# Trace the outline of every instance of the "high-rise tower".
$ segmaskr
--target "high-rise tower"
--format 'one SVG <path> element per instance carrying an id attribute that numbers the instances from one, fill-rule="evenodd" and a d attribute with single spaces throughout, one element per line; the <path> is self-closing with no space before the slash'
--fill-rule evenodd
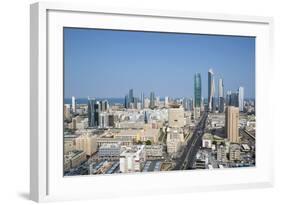
<path id="1" fill-rule="evenodd" d="M 228 106 L 227 108 L 226 106 L 225 117 L 225 127 L 226 133 L 228 140 L 232 143 L 239 143 L 239 108 L 237 107 L 232 106 Z"/>
<path id="2" fill-rule="evenodd" d="M 242 111 L 240 112 L 244 111 L 244 87 L 239 87 L 238 92 L 239 106 L 239 111 Z"/>
<path id="3" fill-rule="evenodd" d="M 213 73 L 212 69 L 209 69 L 208 74 L 208 105 L 209 111 L 212 111 L 213 109 L 214 103 L 213 103 L 215 95 L 214 77 L 214 73 Z"/>
<path id="4" fill-rule="evenodd" d="M 218 100 L 219 104 L 218 106 L 219 108 L 219 112 L 222 112 L 220 113 L 224 112 L 224 85 L 223 80 L 221 77 L 218 82 Z"/>
<path id="5" fill-rule="evenodd" d="M 202 97 L 201 90 L 202 92 L 201 87 L 201 77 L 200 73 L 196 73 L 194 77 L 194 107 L 200 107 L 201 105 L 201 99 Z"/>

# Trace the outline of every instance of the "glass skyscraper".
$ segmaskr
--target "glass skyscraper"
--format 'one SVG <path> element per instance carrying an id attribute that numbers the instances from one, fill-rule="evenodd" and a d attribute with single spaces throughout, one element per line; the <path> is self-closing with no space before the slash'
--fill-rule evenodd
<path id="1" fill-rule="evenodd" d="M 209 111 L 212 111 L 213 110 L 213 106 L 215 105 L 213 101 L 214 99 L 215 90 L 214 83 L 214 74 L 212 70 L 213 69 L 209 69 L 208 74 L 208 101 Z"/>
<path id="2" fill-rule="evenodd" d="M 150 94 L 150 107 L 151 109 L 155 108 L 155 94 L 156 93 L 152 92 Z"/>
<path id="3" fill-rule="evenodd" d="M 202 98 L 201 91 L 202 93 L 201 84 L 201 77 L 200 73 L 196 73 L 194 77 L 194 107 L 200 107 L 201 105 L 201 96 Z"/>
<path id="4" fill-rule="evenodd" d="M 100 107 L 101 107 L 99 102 L 94 99 L 88 99 L 88 126 L 91 127 L 98 127 L 99 125 L 99 121 Z"/>

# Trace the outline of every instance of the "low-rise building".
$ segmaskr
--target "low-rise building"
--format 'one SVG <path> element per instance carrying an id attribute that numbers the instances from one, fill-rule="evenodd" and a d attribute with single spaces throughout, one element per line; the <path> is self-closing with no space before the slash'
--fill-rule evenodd
<path id="1" fill-rule="evenodd" d="M 97 136 L 92 134 L 88 132 L 87 132 L 85 133 L 84 133 L 77 138 L 75 140 L 75 144 L 76 150 L 81 150 L 85 151 L 86 155 L 90 156 L 96 152 L 97 152 Z"/>
<path id="2" fill-rule="evenodd" d="M 129 147 L 120 154 L 120 172 L 124 173 L 133 172 L 140 172 L 142 169 L 146 160 L 145 145 L 141 145 L 139 146 Z"/>
<path id="3" fill-rule="evenodd" d="M 213 138 L 211 134 L 210 133 L 206 133 L 203 135 L 202 142 L 202 146 L 203 148 L 207 148 L 211 149 L 212 147 L 212 138 Z"/>
<path id="4" fill-rule="evenodd" d="M 112 135 L 108 135 L 104 136 L 101 136 L 97 138 L 97 143 L 98 147 L 99 147 L 105 144 L 116 144 L 120 143 L 121 146 L 132 146 L 133 144 L 133 139 L 129 138 L 116 138 Z"/>
<path id="5" fill-rule="evenodd" d="M 148 158 L 161 158 L 163 155 L 163 146 L 161 145 L 145 145 L 145 150 L 147 159 Z"/>
<path id="6" fill-rule="evenodd" d="M 119 132 L 115 133 L 114 138 L 116 139 L 123 140 L 127 140 L 140 141 L 144 142 L 148 140 L 152 142 L 153 143 L 157 143 L 159 138 L 160 130 L 158 129 L 152 129 L 148 128 L 146 129 L 128 129 L 120 130 Z"/>
<path id="7" fill-rule="evenodd" d="M 107 160 L 112 161 L 110 160 L 115 160 L 119 159 L 120 155 L 121 149 L 120 143 L 115 143 L 117 144 L 104 144 L 99 147 L 98 152 L 98 156 L 100 160 Z"/>
<path id="8" fill-rule="evenodd" d="M 240 159 L 240 145 L 235 143 L 231 143 L 230 145 L 229 152 L 229 160 L 232 161 L 240 161 L 241 157 Z"/>
<path id="9" fill-rule="evenodd" d="M 184 136 L 182 128 L 168 128 L 167 131 L 167 143 L 166 141 L 167 146 L 167 150 L 168 154 L 173 155 L 177 154 L 180 150 L 180 149 L 184 142 Z"/>
<path id="10" fill-rule="evenodd" d="M 227 162 L 226 150 L 225 146 L 221 145 L 218 145 L 217 150 L 217 161 L 225 163 L 223 162 Z"/>
<path id="11" fill-rule="evenodd" d="M 76 168 L 82 164 L 82 163 L 86 161 L 87 157 L 86 158 L 86 153 L 83 151 L 77 150 L 75 150 L 68 153 L 69 154 L 64 155 L 64 171 L 68 171 L 71 168 Z"/>

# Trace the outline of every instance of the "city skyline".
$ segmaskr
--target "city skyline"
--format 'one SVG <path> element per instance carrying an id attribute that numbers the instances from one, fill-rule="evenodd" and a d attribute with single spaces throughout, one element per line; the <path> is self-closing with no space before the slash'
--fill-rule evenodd
<path id="1" fill-rule="evenodd" d="M 78 98 L 94 97 L 99 98 L 123 98 L 130 88 L 133 88 L 138 97 L 144 92 L 147 98 L 152 91 L 157 96 L 168 96 L 176 98 L 185 97 L 194 97 L 194 77 L 195 73 L 201 73 L 202 89 L 202 97 L 207 98 L 208 86 L 208 70 L 212 69 L 214 73 L 215 83 L 215 97 L 218 97 L 218 79 L 222 77 L 225 91 L 235 91 L 242 86 L 245 90 L 245 98 L 255 98 L 255 39 L 251 37 L 224 36 L 164 33 L 150 32 L 141 32 L 119 31 L 88 29 L 75 29 L 65 28 L 64 33 L 64 41 L 65 87 L 64 94 L 65 98 L 70 98 L 74 96 Z M 203 62 L 199 57 L 204 58 Z"/>

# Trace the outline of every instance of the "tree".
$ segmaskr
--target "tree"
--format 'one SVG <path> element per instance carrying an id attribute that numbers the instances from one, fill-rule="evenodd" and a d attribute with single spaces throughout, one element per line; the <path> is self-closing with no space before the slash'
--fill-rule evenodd
<path id="1" fill-rule="evenodd" d="M 150 140 L 148 140 L 144 143 L 147 145 L 151 145 L 152 144 Z"/>
<path id="2" fill-rule="evenodd" d="M 143 144 L 142 143 L 142 141 L 138 140 L 137 143 L 139 145 Z"/>

